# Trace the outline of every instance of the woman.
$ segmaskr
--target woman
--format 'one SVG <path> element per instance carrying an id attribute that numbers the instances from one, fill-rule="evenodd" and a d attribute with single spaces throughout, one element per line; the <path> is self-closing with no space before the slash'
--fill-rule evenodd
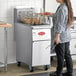
<path id="1" fill-rule="evenodd" d="M 55 50 L 57 57 L 57 71 L 56 72 L 57 76 L 62 76 L 62 72 L 64 63 L 64 58 L 66 62 L 67 72 L 67 76 L 74 76 L 72 75 L 73 71 L 73 66 L 72 59 L 70 53 L 69 46 L 71 38 L 70 27 L 72 25 L 73 21 L 73 14 L 70 0 L 56 0 L 59 4 L 60 2 L 60 5 L 57 10 L 55 14 L 53 16 L 53 31 L 54 41 L 56 45 Z"/>

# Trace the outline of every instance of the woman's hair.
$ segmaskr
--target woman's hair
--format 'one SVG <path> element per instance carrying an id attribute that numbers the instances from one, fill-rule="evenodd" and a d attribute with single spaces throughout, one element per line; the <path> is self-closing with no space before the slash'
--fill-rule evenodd
<path id="1" fill-rule="evenodd" d="M 68 20 L 67 24 L 70 26 L 71 26 L 74 20 L 72 7 L 71 4 L 70 0 L 63 0 L 63 2 L 67 5 L 68 9 Z"/>

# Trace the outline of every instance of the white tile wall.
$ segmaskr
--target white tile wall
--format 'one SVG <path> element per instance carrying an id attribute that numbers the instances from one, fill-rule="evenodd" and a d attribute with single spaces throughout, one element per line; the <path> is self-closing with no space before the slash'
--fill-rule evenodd
<path id="1" fill-rule="evenodd" d="M 76 0 L 71 0 L 73 11 L 75 18 L 76 16 Z"/>
<path id="2" fill-rule="evenodd" d="M 51 1 L 53 0 L 46 0 L 46 8 L 45 6 L 46 11 L 53 12 L 54 14 L 59 4 L 56 2 L 56 0 Z"/>
<path id="3" fill-rule="evenodd" d="M 41 8 L 42 6 L 42 1 L 44 0 L 0 0 L 0 20 L 7 22 L 12 24 L 13 26 L 13 27 L 12 28 L 8 28 L 8 32 L 7 30 L 8 34 L 7 33 L 8 37 L 8 40 L 7 38 L 8 44 L 8 63 L 11 63 L 16 62 L 16 52 L 14 38 L 14 30 L 13 32 L 14 27 L 13 23 L 14 25 L 13 21 L 14 19 L 13 18 L 14 12 L 13 8 L 16 6 L 20 6 L 33 7 L 37 7 Z M 0 61 L 3 61 L 3 54 L 4 46 L 3 48 L 4 44 L 4 29 L 2 28 L 0 28 Z"/>

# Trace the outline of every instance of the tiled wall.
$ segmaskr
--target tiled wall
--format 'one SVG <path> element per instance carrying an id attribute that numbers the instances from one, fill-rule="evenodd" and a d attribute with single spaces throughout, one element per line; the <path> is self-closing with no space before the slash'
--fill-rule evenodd
<path id="1" fill-rule="evenodd" d="M 55 1 L 57 0 L 46 0 L 46 11 L 53 12 L 54 14 L 59 4 Z"/>
<path id="2" fill-rule="evenodd" d="M 71 0 L 73 11 L 75 18 L 76 16 L 76 0 Z"/>
<path id="3" fill-rule="evenodd" d="M 16 61 L 16 51 L 15 47 L 14 36 L 13 27 L 14 27 L 13 22 L 13 14 L 14 16 L 13 12 L 14 12 L 13 8 L 16 6 L 20 6 L 33 7 L 42 7 L 42 1 L 44 0 L 0 0 L 0 20 L 7 22 L 12 24 L 13 26 L 12 28 L 8 28 L 8 62 L 11 63 Z M 2 28 L 0 28 L 0 61 L 3 61 L 3 57 L 4 47 L 4 29 Z"/>

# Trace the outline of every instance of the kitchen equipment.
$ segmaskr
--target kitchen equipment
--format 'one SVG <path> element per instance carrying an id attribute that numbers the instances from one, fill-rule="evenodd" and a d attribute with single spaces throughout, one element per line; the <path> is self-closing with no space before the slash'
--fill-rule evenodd
<path id="1" fill-rule="evenodd" d="M 4 60 L 2 61 L 0 61 L 0 67 L 4 67 L 4 70 L 7 71 L 7 59 L 8 55 L 7 54 L 8 50 L 7 43 L 7 28 L 13 26 L 10 24 L 6 23 L 2 21 L 0 21 L 0 27 L 2 28 L 3 26 L 4 30 L 4 49 L 3 54 L 4 52 L 4 58 L 3 56 Z"/>
<path id="2" fill-rule="evenodd" d="M 17 11 L 19 14 L 16 19 L 16 16 L 14 21 L 16 22 L 18 20 L 20 22 L 22 22 L 26 24 L 36 25 L 39 24 L 39 25 L 44 24 L 49 24 L 48 17 L 46 17 L 43 15 L 37 14 L 37 10 L 36 12 L 37 8 L 35 11 L 35 8 L 28 8 L 22 9 L 24 8 L 20 9 L 22 8 L 18 9 L 22 11 Z M 39 8 L 38 7 L 38 9 L 39 9 Z M 38 12 L 39 12 L 39 11 L 38 10 Z"/>
<path id="3" fill-rule="evenodd" d="M 36 66 L 43 66 L 43 65 L 45 66 L 45 70 L 49 69 L 48 68 L 48 65 L 50 65 L 50 50 L 51 46 L 48 47 L 48 45 L 51 45 L 51 26 L 48 24 L 42 24 L 34 26 L 34 25 L 20 23 L 18 20 L 20 19 L 18 19 L 20 15 L 19 12 L 21 12 L 25 9 L 27 8 L 22 9 L 16 8 L 15 7 L 14 13 L 15 11 L 14 15 L 16 16 L 14 16 L 15 22 L 14 20 L 15 24 L 14 22 L 15 26 L 15 34 L 16 48 L 16 55 L 17 53 L 16 57 L 17 55 L 16 59 L 19 67 L 21 64 L 21 63 L 25 63 L 29 65 L 30 71 L 33 71 L 33 68 Z"/>
<path id="4" fill-rule="evenodd" d="M 70 45 L 70 49 L 71 55 L 76 55 L 76 47 L 75 49 L 76 41 L 75 43 L 76 39 L 76 21 L 74 21 L 72 27 L 74 28 L 71 28 L 71 38 Z"/>

